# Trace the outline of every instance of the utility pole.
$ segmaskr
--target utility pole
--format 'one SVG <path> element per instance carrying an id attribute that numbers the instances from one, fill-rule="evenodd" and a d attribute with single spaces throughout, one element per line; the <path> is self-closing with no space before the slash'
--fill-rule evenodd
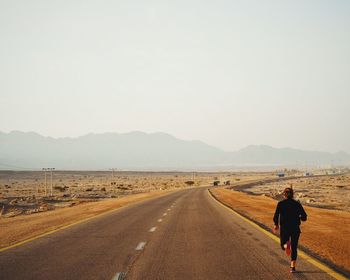
<path id="1" fill-rule="evenodd" d="M 56 169 L 54 168 L 42 168 L 43 172 L 44 170 L 45 178 L 45 197 L 47 194 L 47 176 L 46 172 L 50 171 L 50 196 L 54 195 L 53 194 L 53 171 Z"/>
<path id="2" fill-rule="evenodd" d="M 54 195 L 53 194 L 53 170 L 55 170 L 55 168 L 49 168 L 51 175 L 51 191 L 50 196 Z"/>
<path id="3" fill-rule="evenodd" d="M 45 184 L 45 190 L 44 188 L 45 192 L 45 197 L 47 194 L 47 173 L 46 175 L 47 168 L 42 168 L 43 172 L 44 170 Z"/>
<path id="4" fill-rule="evenodd" d="M 114 181 L 114 172 L 117 171 L 117 168 L 111 168 L 109 169 L 112 173 L 112 181 Z"/>

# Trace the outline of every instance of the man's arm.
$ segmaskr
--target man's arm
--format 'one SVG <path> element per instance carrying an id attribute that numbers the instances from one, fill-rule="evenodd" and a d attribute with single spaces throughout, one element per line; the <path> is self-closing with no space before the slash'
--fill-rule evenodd
<path id="1" fill-rule="evenodd" d="M 278 227 L 279 223 L 280 208 L 280 204 L 278 203 L 275 211 L 274 218 L 273 216 L 274 225 Z"/>
<path id="2" fill-rule="evenodd" d="M 302 221 L 306 221 L 307 219 L 307 215 L 302 205 L 300 203 L 300 212 L 299 216 L 301 220 Z"/>

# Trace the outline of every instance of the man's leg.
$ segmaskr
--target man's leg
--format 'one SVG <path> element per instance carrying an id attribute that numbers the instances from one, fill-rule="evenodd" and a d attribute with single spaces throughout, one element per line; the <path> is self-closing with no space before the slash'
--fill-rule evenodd
<path id="1" fill-rule="evenodd" d="M 287 242 L 290 238 L 290 234 L 289 233 L 286 229 L 281 227 L 280 230 L 280 245 L 283 251 L 284 249 L 285 251 L 285 246 Z"/>
<path id="2" fill-rule="evenodd" d="M 297 258 L 297 252 L 298 242 L 300 235 L 300 230 L 298 229 L 291 233 L 291 266 L 292 268 L 295 267 Z"/>

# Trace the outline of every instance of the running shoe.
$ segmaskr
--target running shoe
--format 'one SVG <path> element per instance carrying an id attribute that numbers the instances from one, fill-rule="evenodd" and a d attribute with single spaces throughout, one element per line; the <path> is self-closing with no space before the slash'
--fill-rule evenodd
<path id="1" fill-rule="evenodd" d="M 287 241 L 285 251 L 286 255 L 289 256 L 291 255 L 291 242 L 289 241 Z"/>
<path id="2" fill-rule="evenodd" d="M 296 268 L 294 267 L 290 267 L 290 273 L 295 273 L 296 272 Z"/>

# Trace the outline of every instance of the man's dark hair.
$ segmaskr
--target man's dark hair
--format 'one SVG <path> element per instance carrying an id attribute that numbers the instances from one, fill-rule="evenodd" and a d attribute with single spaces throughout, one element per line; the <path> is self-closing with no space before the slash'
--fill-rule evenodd
<path id="1" fill-rule="evenodd" d="M 283 195 L 287 198 L 293 198 L 294 192 L 292 188 L 290 187 L 287 188 L 286 187 L 283 193 Z"/>

